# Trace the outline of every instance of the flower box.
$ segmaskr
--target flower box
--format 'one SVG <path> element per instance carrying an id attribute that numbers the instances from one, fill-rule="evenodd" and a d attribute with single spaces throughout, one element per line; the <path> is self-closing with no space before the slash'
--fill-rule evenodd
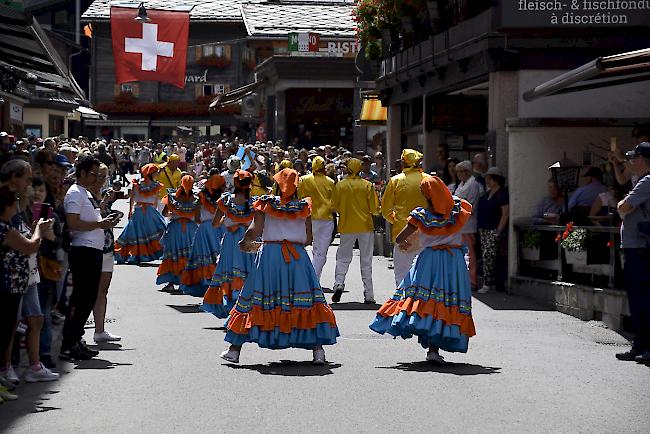
<path id="1" fill-rule="evenodd" d="M 564 250 L 565 258 L 567 264 L 574 265 L 587 265 L 587 251 L 572 251 Z"/>
<path id="2" fill-rule="evenodd" d="M 539 247 L 535 248 L 530 248 L 524 247 L 522 250 L 522 255 L 523 259 L 530 261 L 539 261 L 540 259 L 540 249 Z"/>

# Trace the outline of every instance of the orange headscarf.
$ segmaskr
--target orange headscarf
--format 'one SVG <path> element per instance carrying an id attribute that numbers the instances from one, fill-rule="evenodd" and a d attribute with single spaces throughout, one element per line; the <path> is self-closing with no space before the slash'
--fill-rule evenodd
<path id="1" fill-rule="evenodd" d="M 181 178 L 181 184 L 175 195 L 177 199 L 180 195 L 189 196 L 192 192 L 192 188 L 194 183 L 194 179 L 195 178 L 190 175 L 186 175 Z"/>
<path id="2" fill-rule="evenodd" d="M 154 174 L 159 170 L 158 166 L 152 163 L 150 163 L 145 165 L 139 170 L 144 178 L 146 178 Z"/>
<path id="3" fill-rule="evenodd" d="M 275 180 L 279 187 L 281 199 L 281 204 L 286 204 L 289 200 L 295 193 L 297 189 L 300 180 L 300 176 L 298 172 L 293 169 L 285 168 L 279 172 L 274 175 L 273 179 Z"/>
<path id="4" fill-rule="evenodd" d="M 246 170 L 238 169 L 235 173 L 233 179 L 235 186 L 239 188 L 249 189 L 252 181 L 252 174 Z M 248 180 L 248 182 L 244 182 L 242 181 Z"/>
<path id="5" fill-rule="evenodd" d="M 218 189 L 224 185 L 225 185 L 225 178 L 219 174 L 215 174 L 215 175 L 210 176 L 205 184 L 205 186 L 211 194 L 218 190 Z"/>
<path id="6" fill-rule="evenodd" d="M 455 203 L 451 194 L 444 182 L 438 176 L 428 176 L 423 178 L 420 184 L 424 196 L 430 201 L 435 212 L 441 215 L 445 218 L 449 218 Z"/>

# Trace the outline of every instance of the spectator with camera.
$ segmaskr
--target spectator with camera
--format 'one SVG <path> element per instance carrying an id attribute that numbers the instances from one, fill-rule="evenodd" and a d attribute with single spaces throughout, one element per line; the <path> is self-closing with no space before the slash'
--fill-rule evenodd
<path id="1" fill-rule="evenodd" d="M 105 237 L 104 230 L 114 227 L 118 220 L 111 217 L 102 218 L 99 205 L 90 192 L 100 174 L 100 161 L 92 155 L 85 155 L 78 158 L 75 172 L 77 181 L 66 193 L 64 204 L 67 226 L 70 233 L 69 266 L 73 279 L 73 288 L 69 303 L 69 307 L 64 326 L 61 356 L 71 359 L 87 360 L 99 354 L 98 352 L 87 347 L 83 339 L 85 324 L 96 302 L 102 270 Z"/>
<path id="2" fill-rule="evenodd" d="M 641 142 L 633 150 L 626 153 L 632 173 L 640 178 L 633 189 L 623 200 L 618 203 L 618 211 L 623 221 L 621 228 L 621 243 L 624 254 L 624 268 L 625 284 L 635 336 L 630 351 L 616 355 L 619 360 L 634 360 L 641 363 L 650 363 L 650 213 L 650 142 Z"/>

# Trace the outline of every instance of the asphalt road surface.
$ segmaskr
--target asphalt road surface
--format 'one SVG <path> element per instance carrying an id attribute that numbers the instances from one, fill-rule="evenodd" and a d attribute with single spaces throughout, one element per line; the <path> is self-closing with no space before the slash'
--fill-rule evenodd
<path id="1" fill-rule="evenodd" d="M 468 354 L 444 354 L 449 364 L 439 368 L 424 361 L 425 352 L 416 342 L 379 336 L 368 329 L 376 307 L 364 305 L 357 257 L 348 273 L 347 292 L 335 307 L 341 337 L 337 345 L 326 348 L 329 366 L 311 366 L 311 352 L 302 350 L 265 351 L 251 344 L 244 345 L 239 366 L 226 363 L 217 357 L 225 347 L 223 321 L 198 310 L 199 298 L 161 293 L 154 283 L 156 267 L 117 266 L 110 292 L 106 329 L 124 337 L 120 344 L 102 344 L 100 356 L 92 361 L 60 364 L 61 380 L 53 383 L 19 385 L 20 400 L 0 405 L 0 431 L 16 433 L 133 433 L 291 432 L 364 433 L 403 432 L 647 432 L 650 419 L 650 367 L 616 360 L 614 354 L 630 347 L 625 339 L 596 322 L 585 322 L 547 309 L 525 299 L 499 294 L 481 295 L 474 299 L 474 317 L 478 335 L 471 340 Z M 393 275 L 385 258 L 375 258 L 373 265 L 376 299 L 383 302 L 392 292 Z M 332 286 L 336 248 L 331 248 L 322 283 Z M 92 344 L 92 328 L 89 324 L 85 340 Z"/>

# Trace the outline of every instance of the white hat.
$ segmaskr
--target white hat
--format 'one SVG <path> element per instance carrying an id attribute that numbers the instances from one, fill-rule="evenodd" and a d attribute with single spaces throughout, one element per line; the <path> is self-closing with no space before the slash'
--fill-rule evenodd
<path id="1" fill-rule="evenodd" d="M 241 161 L 239 157 L 235 156 L 230 156 L 232 157 L 229 157 L 226 163 L 227 167 L 230 171 L 235 171 L 241 167 Z"/>

